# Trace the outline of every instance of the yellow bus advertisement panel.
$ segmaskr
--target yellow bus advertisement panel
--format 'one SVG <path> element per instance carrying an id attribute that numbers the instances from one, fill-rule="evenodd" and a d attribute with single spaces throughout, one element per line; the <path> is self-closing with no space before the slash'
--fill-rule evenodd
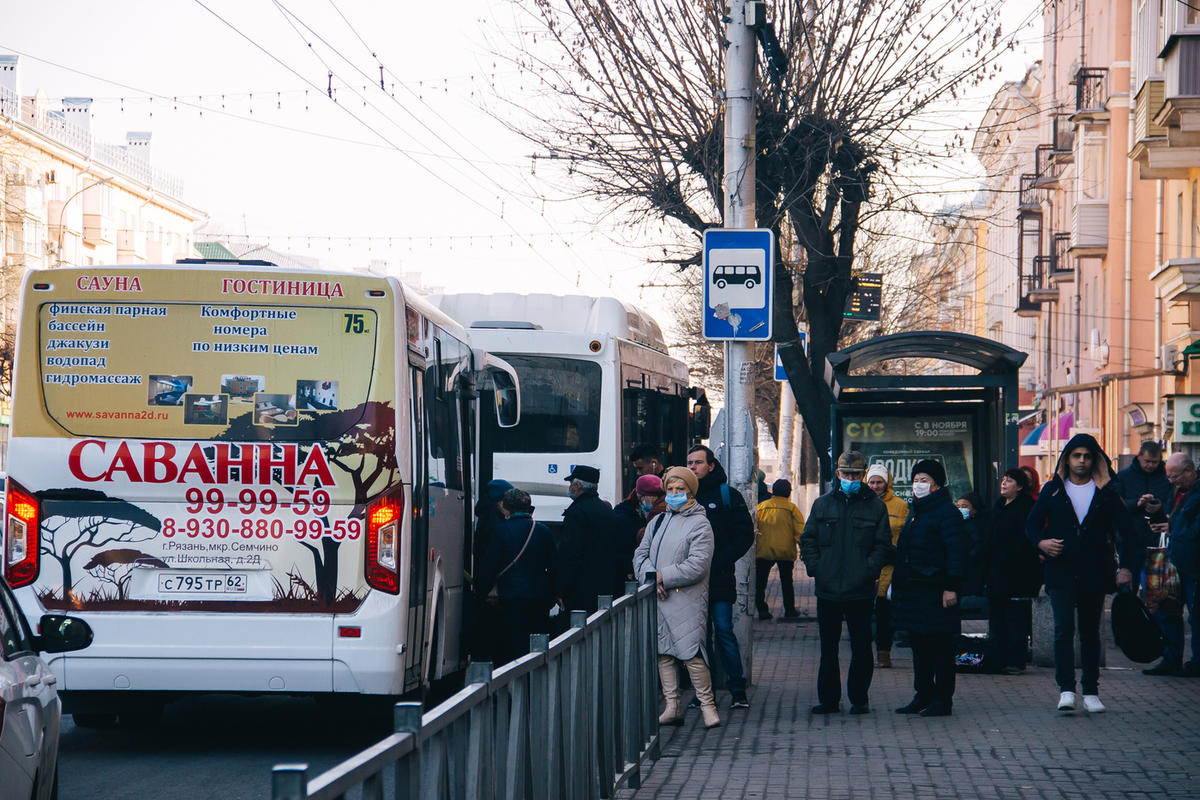
<path id="1" fill-rule="evenodd" d="M 396 450 L 395 299 L 387 281 L 366 276 L 269 272 L 208 267 L 102 268 L 34 272 L 27 277 L 19 334 L 9 458 L 11 489 L 28 507 L 29 541 L 8 546 L 7 572 L 31 578 L 37 598 L 46 609 L 260 611 L 325 614 L 354 612 L 367 594 L 363 566 L 368 504 L 399 483 Z"/>

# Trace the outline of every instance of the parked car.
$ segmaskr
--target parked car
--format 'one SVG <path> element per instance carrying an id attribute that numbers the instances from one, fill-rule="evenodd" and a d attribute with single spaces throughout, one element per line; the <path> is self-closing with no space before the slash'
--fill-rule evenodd
<path id="1" fill-rule="evenodd" d="M 65 652 L 85 648 L 91 643 L 93 634 L 86 621 L 73 617 L 51 614 L 42 616 L 36 634 L 30 627 L 5 581 L 0 577 L 0 795 L 6 800 L 55 800 L 57 796 L 57 761 L 59 733 L 61 724 L 61 706 L 56 687 L 57 677 L 39 654 Z"/>

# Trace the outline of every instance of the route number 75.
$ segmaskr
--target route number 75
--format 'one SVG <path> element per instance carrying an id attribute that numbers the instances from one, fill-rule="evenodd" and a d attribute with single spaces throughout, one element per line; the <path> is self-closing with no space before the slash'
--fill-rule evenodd
<path id="1" fill-rule="evenodd" d="M 360 334 L 365 332 L 364 315 L 355 313 L 344 313 L 345 323 L 345 333 L 351 333 Z"/>

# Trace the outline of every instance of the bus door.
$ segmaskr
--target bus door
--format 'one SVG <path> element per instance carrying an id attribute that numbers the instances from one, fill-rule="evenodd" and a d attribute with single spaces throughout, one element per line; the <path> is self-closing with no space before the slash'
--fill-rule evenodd
<path id="1" fill-rule="evenodd" d="M 412 481 L 411 544 L 409 551 L 409 580 L 407 610 L 407 638 L 405 652 L 405 686 L 423 682 L 422 670 L 426 629 L 426 601 L 428 578 L 428 490 L 424 390 L 424 370 L 414 367 L 410 371 L 411 459 Z"/>

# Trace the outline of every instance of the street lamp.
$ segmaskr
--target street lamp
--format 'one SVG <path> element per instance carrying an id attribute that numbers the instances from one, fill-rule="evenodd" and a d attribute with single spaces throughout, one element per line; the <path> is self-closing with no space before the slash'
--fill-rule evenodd
<path id="1" fill-rule="evenodd" d="M 71 201 L 87 190 L 99 186 L 109 183 L 115 178 L 107 177 L 83 187 L 74 193 L 65 201 L 60 209 L 58 221 L 59 232 L 56 267 L 61 267 L 63 263 L 63 254 L 65 231 L 63 224 L 67 207 Z"/>

